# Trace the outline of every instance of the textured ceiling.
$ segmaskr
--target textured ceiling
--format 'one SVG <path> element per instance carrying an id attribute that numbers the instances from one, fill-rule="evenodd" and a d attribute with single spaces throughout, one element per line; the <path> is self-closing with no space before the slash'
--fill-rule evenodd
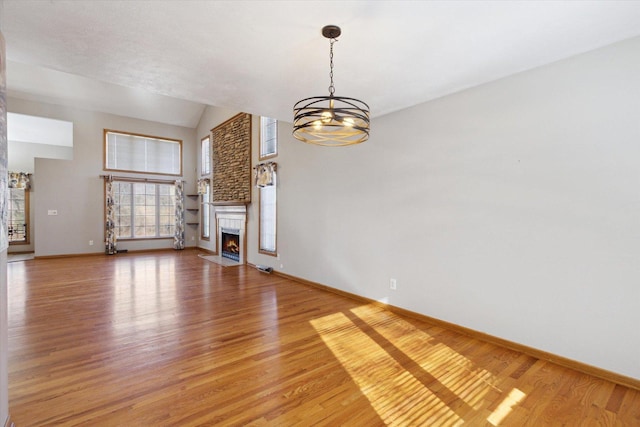
<path id="1" fill-rule="evenodd" d="M 1 22 L 7 45 L 7 82 L 9 95 L 191 127 L 195 127 L 205 104 L 292 121 L 292 104 L 304 97 L 329 94 L 329 42 L 320 35 L 321 26 L 334 23 L 342 28 L 334 57 L 336 95 L 355 97 L 368 102 L 375 117 L 622 40 L 640 35 L 640 1 L 232 1 L 4 0 Z"/>

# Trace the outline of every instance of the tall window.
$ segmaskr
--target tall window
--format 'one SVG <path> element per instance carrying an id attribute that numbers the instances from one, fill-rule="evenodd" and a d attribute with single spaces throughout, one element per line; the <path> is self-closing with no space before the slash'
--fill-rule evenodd
<path id="1" fill-rule="evenodd" d="M 210 137 L 208 136 L 201 139 L 201 175 L 209 175 L 211 172 L 211 150 Z"/>
<path id="2" fill-rule="evenodd" d="M 175 188 L 173 184 L 127 182 L 123 181 L 113 181 L 115 220 L 115 231 L 118 239 L 141 239 L 173 237 L 175 225 Z"/>
<path id="3" fill-rule="evenodd" d="M 8 239 L 10 244 L 28 244 L 29 242 L 28 224 L 29 218 L 29 190 L 22 188 L 10 188 L 7 211 L 8 216 L 7 220 L 8 234 Z"/>
<path id="4" fill-rule="evenodd" d="M 259 252 L 276 256 L 276 177 L 274 173 L 273 184 L 259 189 Z"/>
<path id="5" fill-rule="evenodd" d="M 209 240 L 210 236 L 210 206 L 208 203 L 210 200 L 210 185 L 207 181 L 205 188 L 206 188 L 205 193 L 201 194 L 202 199 L 201 210 L 201 238 L 204 240 Z"/>
<path id="6" fill-rule="evenodd" d="M 182 175 L 182 170 L 182 141 L 115 131 L 105 130 L 105 170 L 112 170 L 173 175 Z"/>
<path id="7" fill-rule="evenodd" d="M 272 118 L 265 117 L 261 117 L 260 136 L 260 160 L 276 156 L 277 154 L 277 120 Z"/>

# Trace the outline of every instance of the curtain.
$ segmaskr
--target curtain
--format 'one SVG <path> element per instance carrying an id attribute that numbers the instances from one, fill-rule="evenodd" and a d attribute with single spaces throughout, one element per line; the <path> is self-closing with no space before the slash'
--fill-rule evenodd
<path id="1" fill-rule="evenodd" d="M 175 222 L 174 245 L 174 249 L 179 250 L 183 250 L 185 247 L 184 215 L 184 192 L 183 181 L 179 180 L 175 180 Z"/>
<path id="2" fill-rule="evenodd" d="M 117 237 L 115 231 L 115 211 L 114 204 L 113 181 L 113 177 L 110 175 L 105 177 L 106 210 L 105 233 L 106 237 L 105 242 L 105 253 L 108 255 L 112 255 L 117 253 Z"/>
<path id="3" fill-rule="evenodd" d="M 23 172 L 8 172 L 8 188 L 27 189 L 31 189 L 31 174 Z"/>
<path id="4" fill-rule="evenodd" d="M 207 193 L 207 187 L 210 182 L 209 178 L 198 179 L 197 183 L 198 195 L 202 195 Z"/>
<path id="5" fill-rule="evenodd" d="M 274 185 L 274 181 L 275 173 L 277 169 L 277 164 L 274 162 L 268 162 L 259 164 L 254 167 L 255 185 L 260 188 Z"/>

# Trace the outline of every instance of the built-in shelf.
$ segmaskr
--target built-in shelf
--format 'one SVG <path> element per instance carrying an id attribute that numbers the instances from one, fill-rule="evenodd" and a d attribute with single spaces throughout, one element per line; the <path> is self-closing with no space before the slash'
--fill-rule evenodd
<path id="1" fill-rule="evenodd" d="M 189 220 L 185 222 L 186 225 L 193 226 L 199 226 L 199 219 L 198 215 L 200 210 L 199 207 L 189 207 L 184 210 L 190 214 Z M 196 205 L 198 200 L 200 196 L 199 194 L 186 194 L 186 198 L 187 197 L 191 199 L 196 199 Z M 186 204 L 194 204 L 191 201 Z"/>

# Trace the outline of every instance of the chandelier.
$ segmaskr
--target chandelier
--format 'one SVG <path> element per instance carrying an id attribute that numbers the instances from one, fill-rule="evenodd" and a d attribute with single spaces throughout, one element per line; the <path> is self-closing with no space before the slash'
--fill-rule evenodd
<path id="1" fill-rule="evenodd" d="M 302 99 L 294 105 L 293 136 L 304 142 L 324 146 L 343 146 L 356 144 L 366 141 L 369 136 L 370 119 L 369 106 L 364 102 L 354 98 L 334 96 L 335 90 L 333 78 L 333 47 L 341 33 L 340 27 L 333 25 L 329 25 L 322 28 L 322 35 L 330 40 L 330 77 L 329 96 L 319 96 Z"/>

